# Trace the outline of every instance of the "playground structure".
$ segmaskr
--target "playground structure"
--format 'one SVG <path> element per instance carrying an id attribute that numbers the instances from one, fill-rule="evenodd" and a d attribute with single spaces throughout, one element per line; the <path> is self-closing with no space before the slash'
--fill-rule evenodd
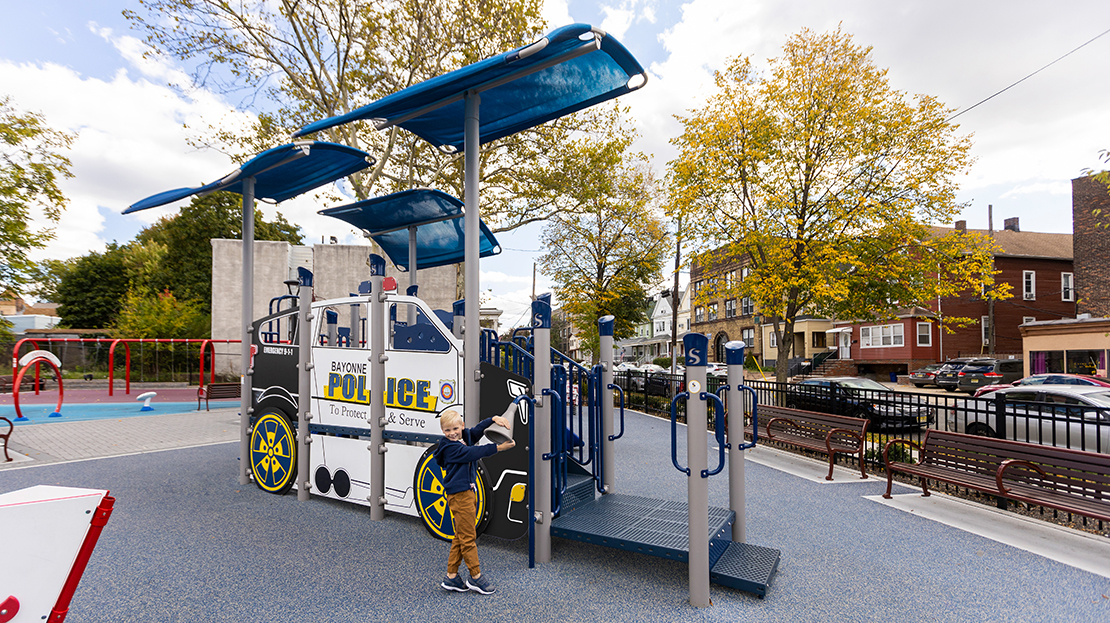
<path id="1" fill-rule="evenodd" d="M 58 384 L 58 401 L 55 410 L 49 417 L 60 417 L 64 399 L 64 382 L 62 374 L 63 362 L 50 350 L 43 349 L 43 344 L 48 348 L 55 344 L 84 346 L 91 345 L 99 350 L 107 346 L 107 396 L 114 396 L 115 390 L 116 349 L 122 343 L 124 352 L 123 373 L 125 395 L 130 395 L 131 389 L 132 367 L 131 344 L 147 345 L 200 345 L 198 360 L 198 377 L 201 388 L 206 384 L 205 373 L 209 373 L 207 383 L 215 383 L 215 370 L 216 344 L 237 344 L 240 340 L 181 339 L 158 338 L 154 339 L 126 338 L 103 339 L 99 338 L 25 338 L 18 341 L 13 348 L 12 363 L 12 391 L 17 421 L 24 422 L 29 420 L 22 415 L 19 398 L 22 383 L 27 373 L 34 370 L 33 391 L 36 396 L 43 390 L 41 368 L 44 364 L 49 365 Z M 33 350 L 19 356 L 25 345 Z M 206 354 L 210 362 L 206 368 Z"/>
<path id="2" fill-rule="evenodd" d="M 493 414 L 512 416 L 516 449 L 485 459 L 478 471 L 479 530 L 508 538 L 529 534 L 530 564 L 549 562 L 552 535 L 611 545 L 689 561 L 691 605 L 708 607 L 710 579 L 763 595 L 778 563 L 778 552 L 743 543 L 743 443 L 729 447 L 723 432 L 723 402 L 705 391 L 705 336 L 687 336 L 688 392 L 674 400 L 687 400 L 688 468 L 679 467 L 690 478 L 688 505 L 619 496 L 615 489 L 613 444 L 624 432 L 614 434 L 612 317 L 601 319 L 603 363 L 588 370 L 550 348 L 551 298 L 533 301 L 533 323 L 506 343 L 479 328 L 478 304 L 478 258 L 498 251 L 496 241 L 478 219 L 478 145 L 634 91 L 647 81 L 643 69 L 614 38 L 585 24 L 556 29 L 542 40 L 408 88 L 342 116 L 310 124 L 295 134 L 301 136 L 355 120 L 370 119 L 378 130 L 399 125 L 447 152 L 464 151 L 465 204 L 438 191 L 407 191 L 321 212 L 350 222 L 380 244 L 393 263 L 408 270 L 411 284 L 402 296 L 394 279 L 384 277 L 385 258 L 370 254 L 370 279 L 348 298 L 312 302 L 312 273 L 298 268 L 297 306 L 281 310 L 282 296 L 274 299 L 279 311 L 256 320 L 251 317 L 251 218 L 255 193 L 281 200 L 365 167 L 371 156 L 328 144 L 302 142 L 268 150 L 220 181 L 198 188 L 169 191 L 136 203 L 128 213 L 219 188 L 241 192 L 244 198 L 244 336 L 240 482 L 252 479 L 264 490 L 281 494 L 296 486 L 298 501 L 317 495 L 369 506 L 371 520 L 381 520 L 386 510 L 419 516 L 432 534 L 447 539 L 454 534 L 431 448 L 440 439 L 438 417 L 447 407 L 461 408 L 468 427 Z M 417 296 L 416 268 L 449 264 L 465 261 L 465 298 L 450 311 L 432 310 Z M 706 478 L 722 471 L 726 449 L 730 454 L 730 509 L 709 509 Z M 304 181 L 308 160 L 324 149 L 363 161 Z M 729 389 L 735 440 L 743 440 L 744 398 L 740 365 L 731 365 Z M 720 464 L 712 472 L 707 467 L 706 401 L 715 402 Z M 677 427 L 672 424 L 672 456 L 677 457 Z M 631 533 L 651 533 L 654 539 L 638 538 Z M 758 417 L 754 399 L 747 411 Z"/>

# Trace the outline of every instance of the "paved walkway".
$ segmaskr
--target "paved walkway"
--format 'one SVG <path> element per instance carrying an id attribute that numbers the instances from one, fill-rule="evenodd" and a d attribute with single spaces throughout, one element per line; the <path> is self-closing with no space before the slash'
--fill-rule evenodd
<path id="1" fill-rule="evenodd" d="M 828 465 L 759 447 L 747 463 L 747 530 L 750 542 L 782 550 L 781 565 L 765 599 L 713 585 L 713 607 L 695 610 L 688 605 L 687 567 L 680 563 L 555 538 L 551 563 L 527 569 L 527 539 L 510 542 L 484 537 L 480 544 L 483 568 L 498 584 L 496 595 L 447 594 L 437 587 L 449 546 L 431 538 L 414 518 L 390 514 L 373 523 L 364 507 L 318 499 L 299 503 L 294 495 L 276 496 L 237 483 L 236 411 L 231 410 L 23 427 L 15 432 L 32 431 L 16 442 L 34 460 L 0 470 L 0 493 L 42 483 L 110 489 L 118 502 L 73 601 L 67 622 L 186 621 L 193 623 L 235 621 L 344 622 L 438 620 L 495 621 L 986 621 L 1110 621 L 1110 573 L 1096 563 L 1110 558 L 1110 539 L 1079 534 L 1079 546 L 1065 544 L 1077 533 L 1026 521 L 1029 535 L 1008 541 L 996 510 L 960 503 L 955 511 L 919 511 L 913 489 L 899 487 L 896 505 L 876 500 L 886 483 L 845 472 L 830 484 L 821 478 Z M 669 422 L 629 413 L 625 436 L 617 443 L 617 491 L 662 499 L 685 500 L 687 479 L 670 466 Z M 710 504 L 728 506 L 727 478 L 710 478 Z M 1074 564 L 1067 551 L 1086 550 L 1094 565 Z M 1037 540 L 1044 553 L 1028 552 L 1022 541 Z M 945 512 L 974 527 L 950 525 Z"/>
<path id="2" fill-rule="evenodd" d="M 184 413 L 74 422 L 63 421 L 16 426 L 9 442 L 9 450 L 20 455 L 14 462 L 0 463 L 0 470 L 26 466 L 115 456 L 205 445 L 238 440 L 238 407 Z"/>

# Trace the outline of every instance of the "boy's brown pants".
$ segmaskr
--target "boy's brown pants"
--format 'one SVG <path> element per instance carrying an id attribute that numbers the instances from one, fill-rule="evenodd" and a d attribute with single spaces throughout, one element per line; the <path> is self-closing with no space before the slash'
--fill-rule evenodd
<path id="1" fill-rule="evenodd" d="M 477 551 L 475 521 L 477 498 L 476 492 L 472 489 L 446 496 L 455 533 L 449 553 L 448 564 L 448 574 L 457 574 L 461 562 L 465 561 L 471 578 L 481 575 L 479 559 Z"/>

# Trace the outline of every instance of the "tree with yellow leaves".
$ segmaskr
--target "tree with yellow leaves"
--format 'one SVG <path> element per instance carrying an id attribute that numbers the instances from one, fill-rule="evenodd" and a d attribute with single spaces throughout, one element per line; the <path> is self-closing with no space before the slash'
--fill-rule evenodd
<path id="1" fill-rule="evenodd" d="M 656 186 L 646 156 L 628 150 L 635 138 L 621 107 L 602 107 L 603 115 L 612 122 L 613 132 L 604 131 L 595 136 L 580 136 L 566 145 L 562 157 L 567 160 L 560 169 L 577 173 L 564 184 L 577 210 L 559 215 L 548 222 L 543 234 L 545 254 L 538 259 L 542 272 L 554 280 L 559 302 L 571 324 L 580 330 L 584 348 L 592 353 L 595 362 L 599 355 L 598 318 L 610 314 L 615 316 L 614 336 L 618 339 L 632 336 L 637 323 L 643 320 L 649 289 L 658 283 L 663 260 L 670 243 L 670 237 L 663 223 L 656 196 Z"/>
<path id="2" fill-rule="evenodd" d="M 767 76 L 760 76 L 748 58 L 737 58 L 715 76 L 718 91 L 704 106 L 681 118 L 685 132 L 673 141 L 681 152 L 670 165 L 669 211 L 688 222 L 704 266 L 738 257 L 746 258 L 752 276 L 729 286 L 731 296 L 749 296 L 772 325 L 779 344 L 776 375 L 784 381 L 792 338 L 796 318 L 803 313 L 850 319 L 887 318 L 897 309 L 993 284 L 990 240 L 972 234 L 940 231 L 935 226 L 949 224 L 963 207 L 955 201 L 955 177 L 970 165 L 970 137 L 957 135 L 957 126 L 945 121 L 951 111 L 928 95 L 909 96 L 890 87 L 885 71 L 874 64 L 869 49 L 855 45 L 851 36 L 839 30 L 822 35 L 806 29 L 786 40 L 782 56 L 771 60 Z M 703 297 L 719 296 L 726 282 L 720 279 L 698 293 Z M 1000 289 L 987 288 L 990 296 L 1006 296 Z"/>

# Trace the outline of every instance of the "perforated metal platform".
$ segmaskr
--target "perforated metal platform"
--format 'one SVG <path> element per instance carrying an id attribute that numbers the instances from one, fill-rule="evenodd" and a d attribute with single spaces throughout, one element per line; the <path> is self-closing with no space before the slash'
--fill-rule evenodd
<path id="1" fill-rule="evenodd" d="M 765 596 L 772 577 L 777 569 L 780 556 L 779 550 L 743 543 L 729 542 L 726 550 L 711 568 L 710 581 L 714 583 L 753 593 L 761 597 Z"/>
<path id="2" fill-rule="evenodd" d="M 686 562 L 689 554 L 688 523 L 688 505 L 683 502 L 665 501 L 630 495 L 610 494 L 566 512 L 552 521 L 551 535 Z M 710 566 L 727 550 L 734 513 L 728 509 L 709 507 Z"/>

